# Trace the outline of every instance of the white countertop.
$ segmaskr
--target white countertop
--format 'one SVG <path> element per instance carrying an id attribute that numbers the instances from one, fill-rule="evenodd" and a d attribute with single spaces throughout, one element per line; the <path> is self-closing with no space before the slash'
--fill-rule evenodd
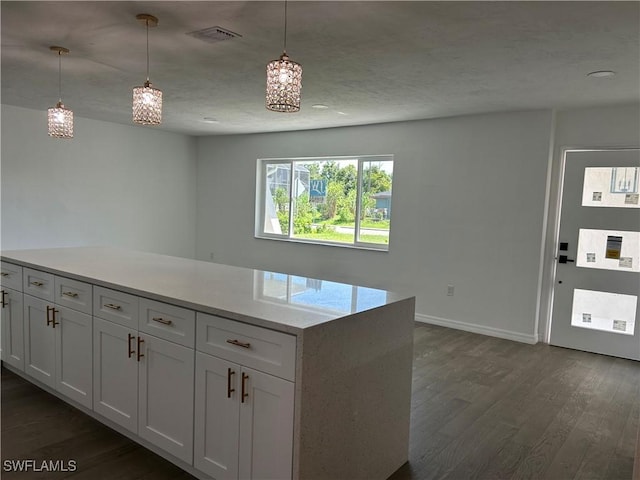
<path id="1" fill-rule="evenodd" d="M 356 313 L 372 309 L 410 297 L 387 291 L 311 278 L 230 266 L 195 260 L 108 247 L 71 247 L 49 249 L 1 251 L 2 260 L 142 296 L 226 317 L 291 333 L 299 333 L 304 329 Z"/>

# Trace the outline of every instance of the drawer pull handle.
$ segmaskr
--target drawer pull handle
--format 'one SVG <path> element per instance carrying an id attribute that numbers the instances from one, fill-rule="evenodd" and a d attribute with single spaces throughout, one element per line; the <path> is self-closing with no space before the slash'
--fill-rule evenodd
<path id="1" fill-rule="evenodd" d="M 128 337 L 128 358 L 131 358 L 135 353 L 131 346 L 131 342 L 135 337 L 133 334 L 132 336 L 129 332 Z"/>
<path id="2" fill-rule="evenodd" d="M 230 344 L 238 346 L 244 348 L 248 349 L 252 346 L 251 345 L 249 342 L 246 343 L 238 341 L 240 340 L 234 339 L 227 339 L 226 342 Z"/>
<path id="3" fill-rule="evenodd" d="M 161 317 L 153 317 L 152 320 L 159 323 L 166 325 L 172 325 L 172 320 L 168 320 L 164 319 Z"/>
<path id="4" fill-rule="evenodd" d="M 249 376 L 243 372 L 242 375 L 242 388 L 241 403 L 245 403 L 245 398 L 249 396 L 249 395 L 246 391 L 245 381 L 250 378 L 249 377 Z"/>
<path id="5" fill-rule="evenodd" d="M 235 372 L 230 368 L 228 368 L 227 388 L 227 398 L 231 398 L 231 393 L 236 391 L 235 390 L 231 385 L 232 385 L 232 381 L 231 379 L 232 375 L 235 375 Z"/>
<path id="6" fill-rule="evenodd" d="M 1 272 L 0 274 L 2 277 L 6 277 L 10 275 L 9 273 L 5 272 Z"/>
<path id="7" fill-rule="evenodd" d="M 141 344 L 145 342 L 143 341 L 145 340 L 140 337 L 138 337 L 137 340 L 137 351 L 138 349 L 137 356 L 137 361 L 140 362 L 140 359 L 145 355 L 142 353 Z"/>
<path id="8" fill-rule="evenodd" d="M 104 304 L 104 307 L 115 310 L 121 310 L 121 306 L 119 305 L 112 304 L 108 303 L 110 304 Z"/>
<path id="9" fill-rule="evenodd" d="M 38 287 L 42 287 L 44 284 L 43 282 L 37 281 L 34 281 L 30 282 L 30 285 Z"/>
<path id="10" fill-rule="evenodd" d="M 7 292 L 4 290 L 2 290 L 1 293 L 1 304 L 2 308 L 6 307 L 8 304 L 5 299 Z"/>
<path id="11" fill-rule="evenodd" d="M 67 296 L 73 298 L 77 298 L 78 296 L 78 294 L 74 292 L 62 292 L 62 295 Z"/>

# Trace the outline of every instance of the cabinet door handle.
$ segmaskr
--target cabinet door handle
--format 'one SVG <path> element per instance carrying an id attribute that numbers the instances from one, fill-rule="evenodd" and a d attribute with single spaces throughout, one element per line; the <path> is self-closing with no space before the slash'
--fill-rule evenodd
<path id="1" fill-rule="evenodd" d="M 0 272 L 0 274 L 2 277 L 6 277 L 10 275 L 9 273 L 5 272 Z"/>
<path id="2" fill-rule="evenodd" d="M 231 398 L 231 392 L 235 392 L 235 388 L 232 388 L 232 382 L 231 377 L 236 374 L 235 373 L 231 368 L 228 368 L 227 385 L 227 398 Z"/>
<path id="3" fill-rule="evenodd" d="M 140 359 L 145 355 L 142 353 L 141 344 L 145 342 L 143 341 L 145 340 L 140 337 L 138 337 L 137 340 L 137 361 L 140 362 Z"/>
<path id="4" fill-rule="evenodd" d="M 242 380 L 241 403 L 245 403 L 245 398 L 249 396 L 250 395 L 246 392 L 246 388 L 245 381 L 250 377 L 243 372 L 242 373 Z"/>
<path id="5" fill-rule="evenodd" d="M 234 339 L 227 339 L 226 342 L 230 344 L 238 346 L 244 348 L 248 349 L 252 346 L 251 345 L 249 342 L 246 343 L 238 341 L 240 340 Z"/>
<path id="6" fill-rule="evenodd" d="M 62 292 L 62 295 L 73 298 L 77 298 L 78 296 L 78 294 L 74 292 L 68 291 L 70 292 Z"/>
<path id="7" fill-rule="evenodd" d="M 172 324 L 172 320 L 163 319 L 162 317 L 153 317 L 152 320 L 159 323 L 166 325 L 170 325 Z"/>
<path id="8" fill-rule="evenodd" d="M 47 306 L 47 311 L 46 318 L 47 322 L 46 324 L 48 327 L 51 323 L 50 315 L 50 311 L 53 310 L 53 307 Z"/>
<path id="9" fill-rule="evenodd" d="M 130 358 L 136 353 L 135 350 L 132 350 L 131 343 L 131 342 L 135 337 L 134 335 L 128 334 L 128 358 Z"/>
<path id="10" fill-rule="evenodd" d="M 104 307 L 115 310 L 121 310 L 121 306 L 119 305 L 108 303 L 110 304 L 104 304 Z"/>
<path id="11" fill-rule="evenodd" d="M 52 315 L 52 326 L 55 330 L 56 325 L 59 325 L 60 322 L 56 322 L 56 313 L 59 313 L 59 310 L 57 310 L 53 307 L 51 307 Z"/>
<path id="12" fill-rule="evenodd" d="M 7 294 L 8 293 L 4 290 L 2 290 L 1 293 L 1 303 L 0 301 L 2 308 L 3 308 L 8 305 L 8 304 L 5 299 Z"/>
<path id="13" fill-rule="evenodd" d="M 43 282 L 37 281 L 32 281 L 31 280 L 30 285 L 38 287 L 42 287 L 44 284 Z"/>

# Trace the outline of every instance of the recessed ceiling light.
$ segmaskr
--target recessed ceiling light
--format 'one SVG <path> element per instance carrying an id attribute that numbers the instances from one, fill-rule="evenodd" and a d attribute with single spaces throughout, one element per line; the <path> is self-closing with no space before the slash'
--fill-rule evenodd
<path id="1" fill-rule="evenodd" d="M 216 119 L 212 117 L 204 117 L 202 121 L 206 123 L 210 123 L 215 124 L 213 123 L 218 123 L 220 122 Z"/>
<path id="2" fill-rule="evenodd" d="M 616 72 L 609 70 L 603 70 L 599 71 L 596 71 L 588 73 L 587 76 L 597 78 L 603 78 L 612 77 L 616 75 Z"/>
<path id="3" fill-rule="evenodd" d="M 311 106 L 313 107 L 311 108 L 320 109 L 326 109 L 330 108 L 326 105 L 322 104 L 315 104 Z"/>
<path id="4" fill-rule="evenodd" d="M 342 115 L 348 115 L 346 112 L 338 111 L 337 110 L 337 114 Z"/>

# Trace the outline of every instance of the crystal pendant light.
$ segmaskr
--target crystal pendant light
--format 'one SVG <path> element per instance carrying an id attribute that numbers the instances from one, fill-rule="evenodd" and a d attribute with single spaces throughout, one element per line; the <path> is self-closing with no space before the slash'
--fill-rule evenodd
<path id="1" fill-rule="evenodd" d="M 158 19 L 152 15 L 146 14 L 138 14 L 135 18 L 146 26 L 147 78 L 143 86 L 138 86 L 133 88 L 133 122 L 144 125 L 159 125 L 162 121 L 162 91 L 153 87 L 149 79 L 149 27 L 155 27 L 158 23 Z"/>
<path id="2" fill-rule="evenodd" d="M 268 63 L 266 67 L 267 80 L 266 87 L 266 108 L 272 111 L 289 113 L 298 112 L 300 108 L 302 81 L 302 66 L 298 63 L 290 60 L 286 53 L 287 11 L 287 2 L 285 1 L 284 42 L 283 53 L 279 58 Z"/>
<path id="3" fill-rule="evenodd" d="M 67 48 L 56 46 L 50 46 L 50 50 L 58 53 L 59 63 L 59 100 L 55 107 L 48 108 L 48 134 L 50 137 L 67 139 L 73 138 L 73 130 L 74 124 L 73 115 L 73 111 L 65 107 L 62 102 L 61 87 L 61 57 L 63 53 L 68 55 L 69 51 Z"/>

